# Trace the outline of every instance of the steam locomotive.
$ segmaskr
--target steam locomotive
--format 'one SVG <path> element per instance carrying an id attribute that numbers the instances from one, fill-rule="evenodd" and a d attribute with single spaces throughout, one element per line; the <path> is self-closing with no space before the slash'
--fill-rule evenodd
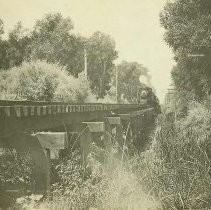
<path id="1" fill-rule="evenodd" d="M 144 87 L 139 88 L 139 89 L 137 93 L 137 102 L 138 104 L 142 104 L 143 99 L 146 102 L 147 106 L 152 107 L 153 107 L 156 113 L 159 114 L 161 113 L 161 108 L 159 102 L 159 100 L 153 91 L 152 88 L 148 87 Z"/>

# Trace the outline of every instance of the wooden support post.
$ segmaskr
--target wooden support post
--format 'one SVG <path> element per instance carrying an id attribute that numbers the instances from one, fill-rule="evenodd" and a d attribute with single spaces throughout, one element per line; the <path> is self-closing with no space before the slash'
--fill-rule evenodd
<path id="1" fill-rule="evenodd" d="M 46 181 L 47 189 L 47 193 L 49 193 L 51 188 L 51 175 L 50 177 L 51 172 L 50 174 L 51 168 L 51 161 L 50 156 L 51 158 L 50 149 L 46 149 L 46 154 L 47 164 L 49 168 L 46 172 L 48 172 L 46 174 L 47 180 Z"/>
<path id="2" fill-rule="evenodd" d="M 117 125 L 116 128 L 116 139 L 119 145 L 121 153 L 123 150 L 124 141 L 123 138 L 123 128 L 121 124 L 119 125 Z"/>
<path id="3" fill-rule="evenodd" d="M 13 136 L 13 144 L 15 149 L 19 152 L 30 152 L 30 153 L 32 160 L 33 165 L 32 172 L 32 177 L 34 180 L 34 193 L 43 194 L 44 194 L 48 191 L 50 191 L 50 163 L 48 158 L 47 153 L 40 143 L 38 138 L 34 135 L 24 134 L 18 134 L 20 135 Z"/>
<path id="4" fill-rule="evenodd" d="M 35 136 L 28 136 L 28 142 L 30 138 L 30 151 L 31 155 L 34 165 L 33 171 L 33 175 L 35 182 L 35 193 L 45 193 L 48 191 L 50 191 L 50 161 L 49 159 L 50 151 L 45 151 L 45 150 L 40 143 L 38 138 L 34 135 Z"/>
<path id="5" fill-rule="evenodd" d="M 86 124 L 76 122 L 78 123 L 71 124 L 70 127 L 71 132 L 69 132 L 69 139 L 71 139 L 70 143 L 71 147 L 73 150 L 77 148 L 80 149 L 81 157 L 81 163 L 84 164 L 87 157 L 91 150 L 90 151 L 91 143 L 91 135 L 88 128 Z M 72 135 L 75 135 L 74 139 L 73 137 L 72 139 Z"/>
<path id="6" fill-rule="evenodd" d="M 99 141 L 101 140 L 101 136 L 104 134 L 105 130 L 105 126 L 104 122 L 83 122 L 84 127 L 83 128 L 82 132 L 80 136 L 80 139 L 82 151 L 82 158 L 83 162 L 85 162 L 87 158 L 87 156 L 91 153 L 92 149 L 92 142 L 96 144 L 98 145 L 96 146 L 100 146 L 101 143 Z"/>
<path id="7" fill-rule="evenodd" d="M 116 129 L 116 140 L 118 144 L 118 149 L 120 154 L 122 153 L 123 149 L 123 142 L 124 144 L 123 137 L 123 130 L 121 122 L 121 118 L 119 117 L 106 117 L 106 120 L 107 118 L 109 124 L 111 125 L 109 126 L 114 126 Z"/>
<path id="8" fill-rule="evenodd" d="M 91 152 L 91 134 L 87 126 L 85 125 L 84 124 L 84 129 L 82 131 L 80 135 L 80 144 L 81 150 L 82 160 L 82 164 L 85 164 L 88 154 Z"/>
<path id="9" fill-rule="evenodd" d="M 104 147 L 107 152 L 110 152 L 112 148 L 112 144 L 113 140 L 112 137 L 113 139 L 112 134 L 112 127 L 108 122 L 107 120 L 105 123 L 105 132 L 103 137 L 104 139 Z"/>
<path id="10" fill-rule="evenodd" d="M 64 149 L 67 139 L 67 134 L 64 132 L 40 132 L 42 133 L 37 133 L 33 135 L 31 135 L 31 143 L 30 148 L 31 156 L 34 162 L 34 168 L 35 188 L 35 192 L 48 192 L 50 191 L 51 181 L 50 173 L 51 169 L 51 164 L 50 162 L 51 158 L 57 158 L 60 149 Z M 52 155 L 51 153 L 52 150 Z"/>

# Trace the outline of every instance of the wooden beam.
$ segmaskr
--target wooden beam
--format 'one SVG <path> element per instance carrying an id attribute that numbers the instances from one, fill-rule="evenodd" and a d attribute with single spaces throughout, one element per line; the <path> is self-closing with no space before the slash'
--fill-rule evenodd
<path id="1" fill-rule="evenodd" d="M 88 128 L 86 128 L 81 132 L 80 137 L 80 144 L 81 150 L 82 160 L 82 164 L 85 164 L 87 159 L 87 157 L 91 151 L 91 140 L 92 142 L 91 134 Z"/>
<path id="2" fill-rule="evenodd" d="M 116 139 L 119 145 L 120 149 L 121 150 L 123 150 L 123 146 L 124 142 L 123 137 L 123 128 L 121 124 L 119 125 L 117 125 L 116 128 Z M 123 151 L 119 151 L 121 152 Z"/>
<path id="3" fill-rule="evenodd" d="M 121 118 L 119 117 L 106 117 L 106 118 L 108 121 L 110 125 L 120 125 L 121 123 Z"/>
<path id="4" fill-rule="evenodd" d="M 104 134 L 104 146 L 106 151 L 110 152 L 112 148 L 112 128 L 108 121 L 105 123 L 105 130 L 106 132 Z"/>
<path id="5" fill-rule="evenodd" d="M 35 135 L 38 139 L 42 147 L 42 148 L 52 151 L 48 154 L 52 155 L 49 157 L 52 159 L 59 159 L 59 153 L 61 149 L 63 149 L 67 148 L 68 140 L 67 133 L 65 132 L 38 132 L 40 133 L 36 133 Z"/>
<path id="6" fill-rule="evenodd" d="M 43 148 L 54 150 L 57 149 L 65 149 L 65 145 L 67 144 L 67 133 L 65 132 L 39 132 L 35 134 Z"/>

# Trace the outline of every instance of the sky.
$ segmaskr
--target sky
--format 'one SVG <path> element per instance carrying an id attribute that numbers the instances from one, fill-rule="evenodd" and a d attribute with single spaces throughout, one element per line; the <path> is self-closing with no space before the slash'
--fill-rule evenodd
<path id="1" fill-rule="evenodd" d="M 32 28 L 36 21 L 38 19 L 42 18 L 46 13 L 53 12 L 59 12 L 65 17 L 70 17 L 74 24 L 74 32 L 84 36 L 89 36 L 96 31 L 101 31 L 110 35 L 116 41 L 116 48 L 119 53 L 119 57 L 116 63 L 118 63 L 124 60 L 131 62 L 135 61 L 142 64 L 144 67 L 148 68 L 152 77 L 152 84 L 156 90 L 157 95 L 162 102 L 166 92 L 171 82 L 170 76 L 170 72 L 174 64 L 172 51 L 166 44 L 163 39 L 164 29 L 160 26 L 159 19 L 159 14 L 166 2 L 166 0 L 0 0 L 0 17 L 4 23 L 6 32 L 12 29 L 15 24 L 19 21 L 22 21 L 23 25 L 28 28 Z"/>

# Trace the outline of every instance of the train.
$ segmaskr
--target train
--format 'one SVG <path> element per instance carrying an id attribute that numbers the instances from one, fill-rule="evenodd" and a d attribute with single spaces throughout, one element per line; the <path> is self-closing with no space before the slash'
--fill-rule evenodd
<path id="1" fill-rule="evenodd" d="M 148 87 L 142 87 L 138 89 L 137 96 L 137 102 L 138 104 L 142 104 L 144 99 L 146 104 L 150 107 L 153 107 L 156 113 L 159 114 L 161 113 L 161 107 L 159 101 L 159 100 L 153 91 L 152 88 Z"/>

